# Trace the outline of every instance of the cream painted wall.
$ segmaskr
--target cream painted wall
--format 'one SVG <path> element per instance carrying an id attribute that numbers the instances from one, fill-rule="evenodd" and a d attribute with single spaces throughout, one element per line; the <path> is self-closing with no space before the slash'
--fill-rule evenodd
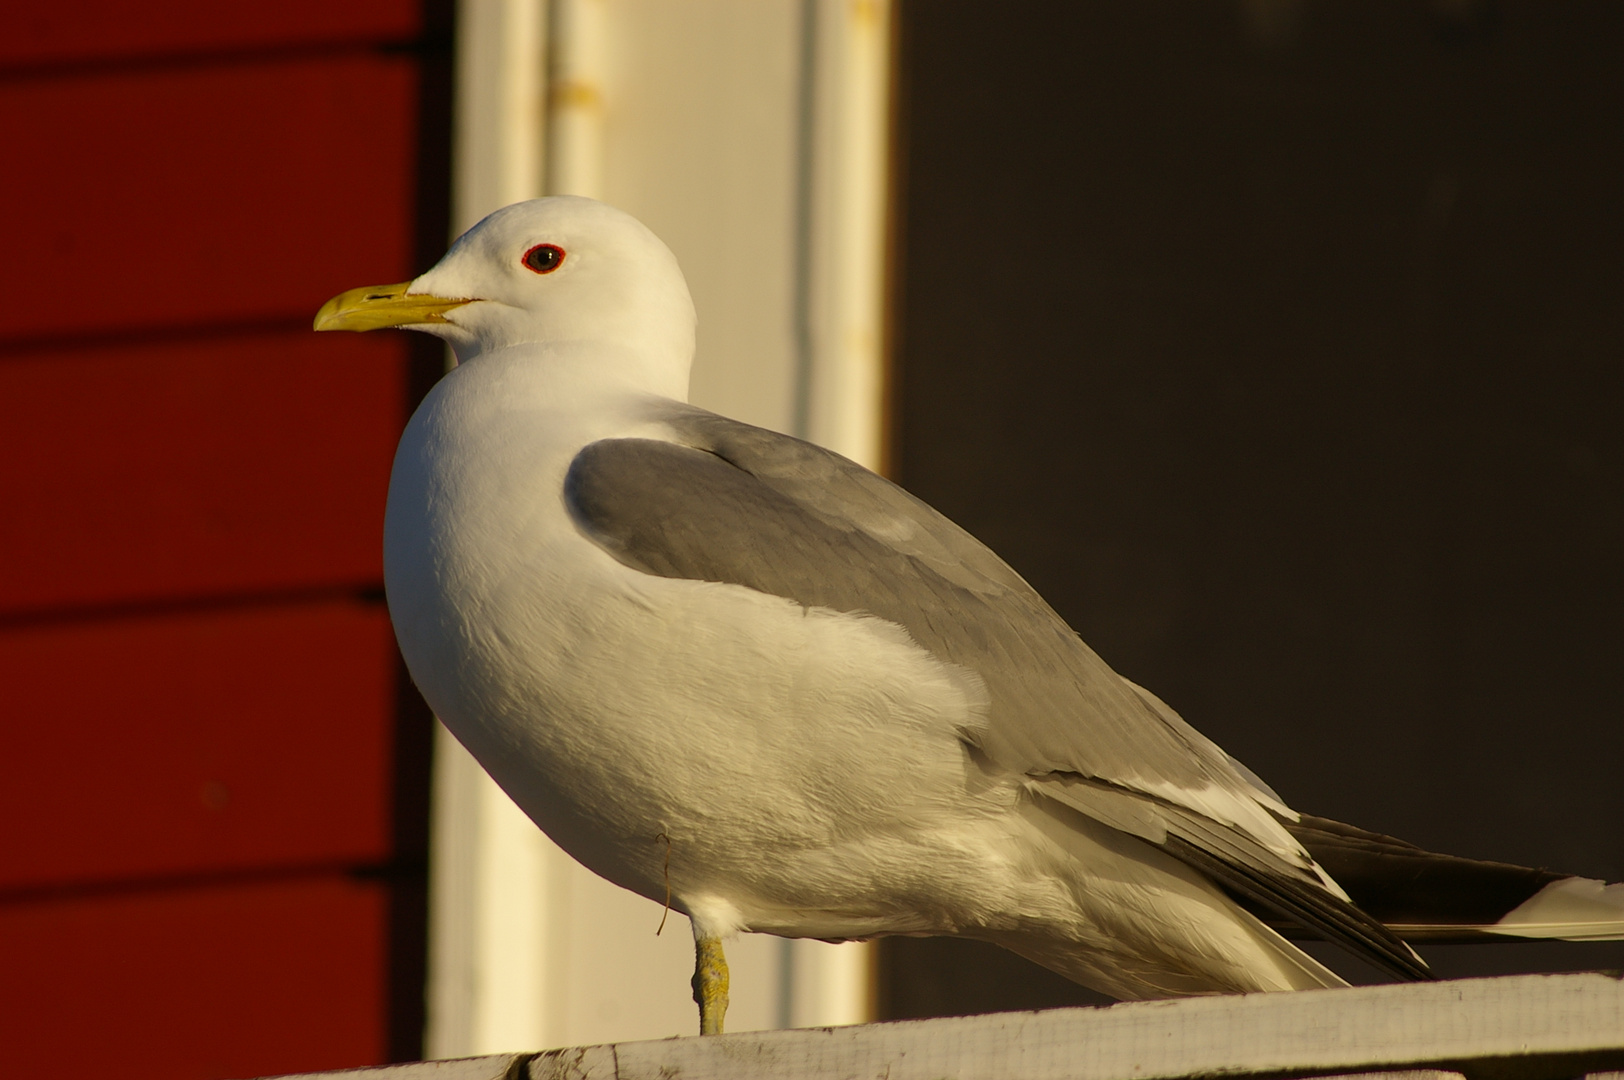
<path id="1" fill-rule="evenodd" d="M 637 215 L 672 247 L 687 275 L 700 316 L 699 344 L 690 395 L 696 404 L 753 423 L 789 432 L 794 424 L 796 229 L 799 141 L 800 3 L 780 0 L 604 0 L 616 29 L 605 58 L 603 198 Z"/>

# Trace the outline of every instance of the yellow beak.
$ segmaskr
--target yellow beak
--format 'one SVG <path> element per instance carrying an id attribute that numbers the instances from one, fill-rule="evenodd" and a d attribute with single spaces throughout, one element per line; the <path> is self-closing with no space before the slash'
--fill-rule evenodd
<path id="1" fill-rule="evenodd" d="M 424 294 L 406 295 L 410 282 L 398 284 L 354 289 L 341 293 L 325 303 L 314 318 L 315 331 L 347 330 L 359 331 L 445 322 L 444 313 L 474 301 L 470 299 L 450 299 Z"/>

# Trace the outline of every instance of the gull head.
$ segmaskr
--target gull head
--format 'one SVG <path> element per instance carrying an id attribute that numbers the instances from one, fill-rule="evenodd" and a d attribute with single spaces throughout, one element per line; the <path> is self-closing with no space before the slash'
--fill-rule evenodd
<path id="1" fill-rule="evenodd" d="M 434 334 L 448 341 L 462 364 L 497 351 L 528 345 L 584 346 L 604 355 L 619 354 L 685 377 L 694 349 L 695 313 L 688 289 L 674 256 L 652 231 L 630 215 L 597 201 L 577 196 L 555 196 L 510 205 L 488 216 L 461 236 L 434 267 L 411 282 L 349 290 L 328 301 L 315 318 L 315 330 L 369 330 L 396 326 Z"/>

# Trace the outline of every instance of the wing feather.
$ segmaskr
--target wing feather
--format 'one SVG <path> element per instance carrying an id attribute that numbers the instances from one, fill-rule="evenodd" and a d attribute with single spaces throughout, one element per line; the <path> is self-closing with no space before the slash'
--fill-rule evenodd
<path id="1" fill-rule="evenodd" d="M 738 584 L 809 606 L 874 615 L 902 626 L 921 647 L 980 676 L 992 702 L 987 722 L 959 734 L 986 762 L 1027 778 L 1030 790 L 1156 844 L 1230 889 L 1319 930 L 1409 976 L 1423 970 L 1407 948 L 1351 906 L 1274 815 L 1295 818 L 1279 799 L 1158 699 L 1115 674 L 1014 570 L 962 529 L 895 485 L 829 450 L 685 406 L 670 405 L 657 416 L 671 439 L 619 438 L 590 443 L 573 460 L 565 483 L 564 502 L 584 534 L 627 565 L 650 574 Z"/>

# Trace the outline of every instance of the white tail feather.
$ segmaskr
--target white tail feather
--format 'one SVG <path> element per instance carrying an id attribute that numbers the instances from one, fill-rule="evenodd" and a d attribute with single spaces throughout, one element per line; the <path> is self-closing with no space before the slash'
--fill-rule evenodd
<path id="1" fill-rule="evenodd" d="M 1552 882 L 1504 917 L 1498 923 L 1482 928 L 1488 932 L 1510 936 L 1578 941 L 1624 940 L 1624 883 L 1610 884 L 1594 879 L 1571 877 Z"/>

